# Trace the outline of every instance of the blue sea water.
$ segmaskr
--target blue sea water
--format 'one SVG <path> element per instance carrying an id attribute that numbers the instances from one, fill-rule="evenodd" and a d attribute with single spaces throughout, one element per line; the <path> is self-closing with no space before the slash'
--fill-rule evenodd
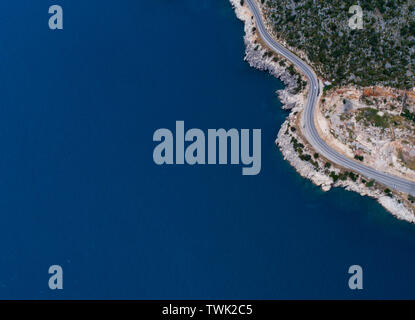
<path id="1" fill-rule="evenodd" d="M 339 189 L 325 193 L 302 178 L 284 161 L 274 141 L 287 113 L 282 111 L 274 92 L 283 85 L 267 74 L 250 68 L 244 60 L 243 25 L 236 17 L 228 0 L 154 0 L 150 1 L 114 0 L 23 0 L 0 2 L 0 298 L 196 299 L 359 298 L 415 298 L 415 226 L 395 219 L 373 200 Z M 262 170 L 259 176 L 242 176 L 240 166 L 156 166 L 153 161 L 153 132 L 159 128 L 174 128 L 176 120 L 184 120 L 186 128 L 262 128 Z M 58 3 L 64 8 L 64 31 L 48 30 L 48 7 Z M 348 267 L 355 264 L 361 265 L 364 272 L 364 290 L 352 291 L 348 288 Z M 65 289 L 52 291 L 48 287 L 48 267 L 54 264 L 62 265 Z"/>

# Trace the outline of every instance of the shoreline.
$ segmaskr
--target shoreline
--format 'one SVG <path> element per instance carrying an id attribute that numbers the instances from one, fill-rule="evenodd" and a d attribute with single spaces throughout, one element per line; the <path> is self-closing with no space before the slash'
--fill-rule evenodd
<path id="1" fill-rule="evenodd" d="M 349 191 L 357 192 L 362 196 L 368 196 L 377 200 L 386 210 L 399 219 L 415 223 L 415 213 L 402 193 L 395 192 L 386 194 L 384 187 L 377 183 L 373 183 L 355 173 L 351 173 L 319 156 L 304 138 L 301 133 L 300 116 L 306 103 L 307 95 L 307 86 L 297 93 L 293 92 L 298 82 L 298 76 L 290 73 L 286 64 L 280 64 L 284 59 L 280 57 L 275 61 L 275 54 L 269 55 L 268 49 L 262 42 L 256 31 L 256 25 L 251 12 L 247 5 L 239 0 L 230 0 L 238 19 L 244 22 L 245 61 L 252 67 L 265 71 L 278 78 L 285 84 L 285 88 L 276 92 L 282 104 L 282 108 L 290 112 L 280 129 L 275 143 L 282 153 L 285 160 L 289 162 L 302 177 L 310 180 L 324 191 L 328 191 L 333 187 L 342 187 Z M 298 75 L 303 78 L 301 74 Z"/>

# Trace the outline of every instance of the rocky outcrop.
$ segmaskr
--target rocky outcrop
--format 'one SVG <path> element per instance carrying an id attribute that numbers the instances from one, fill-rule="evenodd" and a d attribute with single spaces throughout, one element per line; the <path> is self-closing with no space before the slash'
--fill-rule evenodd
<path id="1" fill-rule="evenodd" d="M 283 81 L 286 86 L 283 90 L 276 91 L 284 109 L 291 109 L 290 113 L 280 130 L 276 142 L 284 157 L 296 170 L 303 177 L 309 179 L 316 185 L 321 187 L 323 191 L 328 191 L 333 187 L 343 187 L 347 190 L 356 192 L 363 196 L 369 196 L 374 198 L 391 213 L 398 218 L 415 223 L 415 215 L 410 205 L 400 195 L 386 194 L 381 187 L 366 181 L 364 177 L 360 177 L 354 173 L 350 174 L 342 168 L 337 167 L 316 154 L 303 138 L 301 132 L 300 122 L 298 118 L 301 114 L 307 99 L 307 88 L 303 88 L 300 92 L 294 93 L 297 88 L 299 74 L 291 74 L 287 68 L 290 64 L 274 54 L 270 53 L 269 49 L 262 45 L 261 40 L 258 36 L 252 14 L 247 6 L 243 4 L 244 0 L 230 0 L 238 18 L 245 22 L 245 33 L 244 40 L 246 47 L 245 60 L 253 67 L 270 73 Z"/>
<path id="2" fill-rule="evenodd" d="M 272 75 L 280 79 L 285 84 L 285 88 L 277 91 L 277 94 L 279 99 L 283 105 L 282 109 L 291 109 L 298 105 L 302 105 L 305 100 L 305 95 L 304 90 L 296 94 L 294 93 L 298 86 L 298 78 L 301 77 L 299 73 L 292 75 L 287 69 L 289 63 L 281 57 L 276 57 L 275 54 L 271 54 L 269 49 L 262 45 L 261 40 L 256 31 L 256 26 L 252 14 L 246 5 L 241 5 L 241 0 L 230 0 L 235 10 L 237 17 L 245 23 L 244 31 L 245 30 L 244 42 L 246 47 L 245 59 L 249 64 L 250 66 L 260 70 L 269 72 Z"/>
<path id="3" fill-rule="evenodd" d="M 320 157 L 314 158 L 315 153 L 299 133 L 299 129 L 296 124 L 301 113 L 301 108 L 295 108 L 291 113 L 280 129 L 276 142 L 284 157 L 296 170 L 302 177 L 309 179 L 316 185 L 321 187 L 323 191 L 328 191 L 333 187 L 342 187 L 349 191 L 353 191 L 358 193 L 363 196 L 369 196 L 376 199 L 379 203 L 396 217 L 400 219 L 415 223 L 415 216 L 413 210 L 401 194 L 385 194 L 384 190 L 381 186 L 374 184 L 368 188 L 367 184 L 370 183 L 366 179 L 355 174 L 352 179 L 350 175 L 345 176 L 345 170 L 330 164 L 328 168 L 326 160 Z M 301 159 L 300 155 L 308 155 L 312 156 L 310 160 Z M 337 178 L 335 182 L 333 176 L 347 178 L 344 180 Z M 298 149 L 298 145 L 304 146 Z"/>

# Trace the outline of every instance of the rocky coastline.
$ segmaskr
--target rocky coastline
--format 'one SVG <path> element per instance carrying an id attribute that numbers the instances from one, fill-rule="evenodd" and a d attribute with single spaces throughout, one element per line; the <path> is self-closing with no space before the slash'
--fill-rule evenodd
<path id="1" fill-rule="evenodd" d="M 244 22 L 244 28 L 245 32 L 244 41 L 246 47 L 245 58 L 250 66 L 267 72 L 283 81 L 285 88 L 276 92 L 283 105 L 283 109 L 290 110 L 290 113 L 280 129 L 276 143 L 282 153 L 285 160 L 289 162 L 302 177 L 309 179 L 316 185 L 321 187 L 323 191 L 328 191 L 333 187 L 342 187 L 347 190 L 356 192 L 363 196 L 369 196 L 376 199 L 383 207 L 399 219 L 415 223 L 415 213 L 413 207 L 404 194 L 392 192 L 373 181 L 369 181 L 355 173 L 348 171 L 329 162 L 314 151 L 301 134 L 300 117 L 306 103 L 308 91 L 306 84 L 298 91 L 298 84 L 304 77 L 298 72 L 293 73 L 292 67 L 289 71 L 290 64 L 281 57 L 275 57 L 262 42 L 256 31 L 255 22 L 248 6 L 241 0 L 230 0 L 237 17 Z"/>

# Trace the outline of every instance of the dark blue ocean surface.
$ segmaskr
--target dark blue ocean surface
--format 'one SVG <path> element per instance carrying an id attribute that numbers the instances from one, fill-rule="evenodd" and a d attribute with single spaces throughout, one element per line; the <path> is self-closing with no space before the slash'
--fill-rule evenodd
<path id="1" fill-rule="evenodd" d="M 274 141 L 287 113 L 281 110 L 274 92 L 283 85 L 267 74 L 250 68 L 244 60 L 243 25 L 236 17 L 227 0 L 154 0 L 150 1 L 68 0 L 22 0 L 0 2 L 0 298 L 143 298 L 147 299 L 214 298 L 415 298 L 415 226 L 395 219 L 373 200 L 339 189 L 324 193 L 298 175 L 283 159 Z M 186 128 L 262 128 L 262 170 L 259 176 L 242 176 L 239 166 L 156 166 L 153 161 L 153 133 L 158 127 L 174 129 L 176 120 L 184 120 Z M 64 31 L 48 30 L 48 9 L 51 4 L 61 4 L 64 10 Z M 364 290 L 356 292 L 348 289 L 348 267 L 354 264 L 362 265 L 364 273 Z M 48 267 L 54 264 L 62 265 L 64 274 L 64 290 L 48 289 Z"/>

